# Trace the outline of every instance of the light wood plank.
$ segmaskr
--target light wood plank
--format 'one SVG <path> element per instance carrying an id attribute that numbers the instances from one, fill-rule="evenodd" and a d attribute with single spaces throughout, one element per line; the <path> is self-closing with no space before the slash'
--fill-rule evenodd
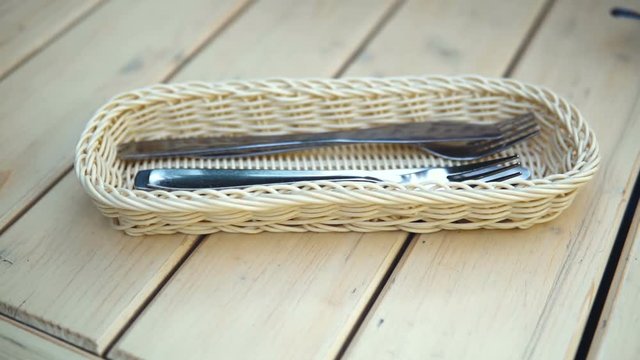
<path id="1" fill-rule="evenodd" d="M 479 73 L 487 75 L 498 76 L 505 71 L 507 62 L 515 55 L 517 49 L 544 3 L 539 0 L 526 2 L 522 1 L 487 0 L 470 2 L 438 0 L 432 1 L 421 1 L 417 0 L 408 2 L 364 51 L 348 69 L 345 76 L 389 76 L 427 74 L 450 74 Z"/>
<path id="2" fill-rule="evenodd" d="M 515 72 L 515 78 L 544 85 L 573 100 L 596 131 L 603 159 L 601 169 L 593 182 L 580 193 L 572 207 L 555 221 L 523 231 L 444 232 L 420 237 L 371 313 L 346 356 L 355 359 L 376 357 L 421 358 L 429 357 L 510 359 L 517 358 L 545 359 L 573 358 L 587 318 L 639 166 L 640 109 L 638 105 L 640 90 L 640 47 L 637 24 L 608 17 L 609 8 L 621 2 L 592 0 L 588 1 L 558 0 Z"/>
<path id="3" fill-rule="evenodd" d="M 88 353 L 83 352 L 43 333 L 38 332 L 12 320 L 4 317 L 0 317 L 0 359 L 13 360 L 17 359 L 44 360 L 64 360 L 87 359 L 99 359 Z"/>
<path id="4" fill-rule="evenodd" d="M 25 322 L 86 348 L 101 352 L 165 276 L 167 272 L 189 248 L 194 238 L 178 236 L 168 237 L 130 238 L 109 228 L 77 184 L 74 174 L 69 174 L 0 238 L 0 253 L 11 262 L 10 267 L 0 282 L 0 302 L 3 311 Z M 318 7 L 317 3 L 290 1 L 266 2 L 249 9 L 249 13 L 239 18 L 244 24 L 239 31 L 244 32 L 263 22 L 280 25 L 286 28 L 290 21 L 292 30 L 300 26 L 300 14 L 307 13 L 306 32 L 324 34 L 313 44 L 298 36 L 295 46 L 309 49 L 342 40 L 341 50 L 318 54 L 329 62 L 337 55 L 345 61 L 367 33 L 392 6 L 393 1 L 383 0 L 374 2 L 362 0 L 339 6 L 337 1 L 325 3 L 334 18 L 353 20 L 328 32 L 324 25 L 324 20 L 314 22 L 311 9 Z M 233 71 L 233 62 L 223 68 L 212 68 L 207 62 L 196 59 L 185 69 L 202 68 L 221 75 Z M 383 263 L 393 250 L 377 247 L 364 245 L 361 251 L 372 251 L 371 257 Z M 282 41 L 272 41 L 274 48 L 287 41 L 289 32 L 281 32 Z M 258 63 L 266 62 L 248 50 L 239 49 Z M 396 245 L 397 235 L 387 235 L 389 247 Z M 356 268 L 355 272 L 364 270 L 358 264 L 369 259 L 362 259 L 352 263 Z M 362 276 L 379 277 L 376 271 L 362 272 Z M 366 301 L 367 296 L 357 291 L 360 301 Z M 265 246 L 272 252 L 277 251 L 277 246 Z M 237 53 L 227 54 L 231 58 L 240 58 Z M 367 284 L 351 283 L 362 289 Z M 348 243 L 355 246 L 357 240 L 353 239 Z M 302 249 L 305 241 L 297 241 Z M 335 234 L 323 237 L 336 238 Z M 231 27 L 228 31 L 238 32 Z"/>
<path id="5" fill-rule="evenodd" d="M 604 359 L 631 360 L 640 358 L 640 343 L 637 338 L 640 330 L 640 212 L 637 208 L 635 215 L 628 234 L 608 297 L 599 322 L 589 353 L 589 359 Z"/>
<path id="6" fill-rule="evenodd" d="M 67 177 L 57 187 L 63 190 L 49 193 L 24 217 L 0 238 L 0 312 L 92 351 L 101 352 L 184 254 L 193 244 L 195 238 L 186 236 L 129 237 L 112 229 L 101 215 L 92 209 L 92 205 L 75 178 Z"/>
<path id="7" fill-rule="evenodd" d="M 79 19 L 100 2 L 100 0 L 60 0 L 56 1 L 44 0 L 5 0 L 0 3 L 0 77 L 43 46 L 58 34 Z"/>
<path id="8" fill-rule="evenodd" d="M 265 234 L 257 236 L 212 235 L 193 254 L 117 344 L 110 356 L 117 358 L 137 357 L 152 358 L 171 358 L 179 354 L 183 358 L 332 358 L 344 342 L 354 320 L 363 310 L 371 288 L 381 280 L 382 269 L 387 268 L 403 235 L 397 233 L 365 235 L 357 246 L 358 234 L 285 234 Z M 530 7 L 512 12 L 509 43 L 514 52 L 533 17 L 529 14 L 538 8 L 541 3 L 531 3 Z M 208 59 L 230 55 L 223 36 L 201 55 L 207 60 L 196 59 L 192 64 L 209 64 Z M 419 8 L 425 3 L 414 3 L 390 21 L 396 23 L 425 15 Z M 177 77 L 220 78 L 215 67 L 187 70 Z M 245 24 L 252 18 L 251 11 L 224 34 L 233 39 L 236 33 L 243 34 L 255 25 Z M 239 63 L 237 73 L 234 66 L 224 74 L 244 76 L 252 65 Z M 260 46 L 257 54 L 242 58 L 260 62 L 260 54 L 276 52 Z M 439 30 L 425 22 L 420 33 L 431 33 Z M 511 54 L 505 51 L 501 69 L 507 66 Z M 268 75 L 268 69 L 257 63 L 257 71 Z M 277 50 L 285 41 L 269 40 Z M 471 68 L 475 62 L 470 53 L 465 60 Z M 479 9 L 494 3 L 486 2 L 473 5 Z M 178 340 L 173 340 L 177 334 L 186 334 Z M 448 2 L 452 6 L 460 8 L 459 3 Z M 343 282 L 360 284 L 347 287 Z M 504 42 L 496 42 L 495 46 L 506 46 Z M 492 63 L 487 73 L 497 66 Z M 302 70 L 292 69 L 292 73 L 297 74 Z M 286 23 L 280 19 L 281 26 L 286 28 Z M 358 249 L 366 244 L 369 250 Z M 246 45 L 234 44 L 244 49 Z M 288 63 L 296 64 L 295 58 Z M 342 280 L 333 282 L 329 278 Z"/>
<path id="9" fill-rule="evenodd" d="M 406 235 L 396 232 L 391 234 L 383 233 L 365 234 L 351 233 L 336 235 L 303 233 L 245 235 L 223 234 L 210 237 L 186 263 L 132 329 L 111 355 L 116 358 L 136 357 L 159 359 L 186 359 L 223 358 L 232 359 L 333 358 L 340 348 L 343 338 L 356 321 L 358 313 L 372 294 L 377 284 L 374 280 L 381 278 Z"/>
<path id="10" fill-rule="evenodd" d="M 133 2 L 121 0 L 116 0 L 107 3 L 34 58 L 13 72 L 0 83 L 0 210 L 0 230 L 26 206 L 35 199 L 70 166 L 79 134 L 92 113 L 109 98 L 122 91 L 160 81 L 174 70 L 191 53 L 238 10 L 245 0 L 223 0 L 219 2 L 196 0 L 183 2 L 146 0 Z"/>
<path id="11" fill-rule="evenodd" d="M 13 193 L 32 187 L 43 188 L 70 164 L 73 145 L 84 121 L 106 97 L 130 87 L 160 81 L 174 71 L 178 65 L 236 13 L 245 2 L 196 0 L 186 3 L 150 1 L 114 1 L 105 5 L 55 43 L 0 83 L 0 101 L 2 150 L 0 158 L 0 209 L 6 222 L 20 207 L 9 204 L 11 199 L 21 202 L 38 194 L 32 192 L 26 197 Z M 193 243 L 194 237 L 176 236 L 133 239 L 111 229 L 90 202 L 73 176 L 69 174 L 27 214 L 0 236 L 0 267 L 0 311 L 92 351 L 102 352 Z"/>
<path id="12" fill-rule="evenodd" d="M 307 4 L 300 4 L 296 1 L 286 0 L 273 0 L 248 11 L 241 20 L 233 24 L 214 42 L 200 53 L 189 66 L 183 69 L 172 81 L 204 80 L 209 81 L 249 78 L 332 76 L 356 50 L 358 46 L 375 24 L 394 4 L 396 0 L 377 0 L 372 3 L 360 0 L 352 0 L 338 3 L 334 0 L 311 1 Z"/>

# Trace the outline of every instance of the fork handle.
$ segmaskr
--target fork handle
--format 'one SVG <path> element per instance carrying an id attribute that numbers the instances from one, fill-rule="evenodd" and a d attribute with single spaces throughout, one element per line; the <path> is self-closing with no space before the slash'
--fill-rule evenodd
<path id="1" fill-rule="evenodd" d="M 182 190 L 215 189 L 256 185 L 293 183 L 303 181 L 314 181 L 323 180 L 379 182 L 379 178 L 371 177 L 367 171 L 323 171 L 269 170 L 225 169 L 154 169 L 150 170 L 142 170 L 137 173 L 134 182 L 135 188 L 142 190 Z"/>
<path id="2" fill-rule="evenodd" d="M 313 142 L 284 144 L 268 145 L 257 147 L 231 148 L 226 149 L 220 148 L 214 149 L 210 152 L 204 152 L 197 155 L 198 157 L 209 158 L 222 158 L 243 157 L 263 155 L 276 154 L 287 152 L 307 150 L 310 149 L 334 145 L 344 145 L 353 144 L 359 142 L 333 142 L 327 141 L 323 142 L 319 141 Z M 423 148 L 428 144 L 426 143 L 414 144 L 417 145 L 424 145 Z"/>

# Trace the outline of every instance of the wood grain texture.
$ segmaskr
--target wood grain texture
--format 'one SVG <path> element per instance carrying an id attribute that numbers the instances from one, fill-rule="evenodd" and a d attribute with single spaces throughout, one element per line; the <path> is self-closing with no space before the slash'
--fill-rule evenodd
<path id="1" fill-rule="evenodd" d="M 338 2 L 334 0 L 322 1 L 315 0 L 302 4 L 294 0 L 272 0 L 268 2 L 258 4 L 244 14 L 241 20 L 233 24 L 194 59 L 190 65 L 182 70 L 172 81 L 204 80 L 209 81 L 249 78 L 332 76 L 356 50 L 358 46 L 381 18 L 392 9 L 396 0 L 378 0 L 372 1 L 354 0 Z"/>
<path id="2" fill-rule="evenodd" d="M 518 1 L 486 0 L 469 2 L 440 0 L 428 1 L 415 0 L 407 2 L 382 30 L 380 34 L 364 50 L 348 70 L 345 76 L 389 76 L 427 74 L 455 74 L 478 73 L 486 75 L 499 76 L 506 68 L 506 64 L 514 55 L 542 6 L 544 1 Z"/>
<path id="3" fill-rule="evenodd" d="M 65 360 L 88 359 L 98 359 L 98 358 L 73 347 L 47 335 L 36 331 L 10 319 L 4 317 L 0 317 L 0 360 L 30 359 L 31 360 Z"/>
<path id="4" fill-rule="evenodd" d="M 185 236 L 160 236 L 133 238 L 113 230 L 99 213 L 93 210 L 90 201 L 74 178 L 68 176 L 57 187 L 59 191 L 50 192 L 25 216 L 0 237 L 0 311 L 4 314 L 94 352 L 101 352 L 194 242 L 194 238 Z"/>
<path id="5" fill-rule="evenodd" d="M 638 105 L 640 90 L 640 46 L 636 24 L 610 18 L 608 12 L 617 2 L 558 0 L 516 69 L 515 78 L 544 85 L 573 100 L 597 133 L 603 159 L 601 169 L 594 180 L 579 194 L 572 207 L 555 221 L 523 231 L 446 232 L 422 236 L 416 241 L 358 334 L 346 358 L 370 358 L 373 354 L 385 358 L 415 358 L 436 357 L 449 358 L 536 359 L 573 358 L 587 318 L 638 169 L 640 149 L 637 137 L 640 132 L 640 109 Z"/>
<path id="6" fill-rule="evenodd" d="M 5 0 L 0 3 L 0 78 L 8 71 L 30 56 L 66 28 L 72 25 L 101 1 L 99 0 L 60 0 L 56 1 L 40 0 Z"/>
<path id="7" fill-rule="evenodd" d="M 637 338 L 640 331 L 640 313 L 639 309 L 640 299 L 640 212 L 637 208 L 635 215 L 629 230 L 611 288 L 596 331 L 589 353 L 589 359 L 606 359 L 631 360 L 640 358 L 640 343 Z"/>
<path id="8" fill-rule="evenodd" d="M 330 357 L 336 354 L 398 251 L 406 235 L 396 232 L 379 234 L 271 234 L 249 235 L 220 234 L 212 235 L 200 246 L 110 353 L 110 357 L 180 358 L 271 358 Z M 177 76 L 175 80 L 190 79 L 212 80 L 220 78 L 269 74 L 269 69 L 284 75 L 332 76 L 394 3 L 389 1 L 335 1 L 313 2 L 279 1 L 259 4 L 252 8 Z M 244 35 L 258 29 L 275 28 L 279 29 L 256 49 L 253 37 Z M 221 67 L 209 66 L 217 58 L 235 59 Z M 289 54 L 282 50 L 283 43 L 297 51 Z M 313 41 L 299 35 L 300 30 L 310 34 Z M 172 327 L 158 328 L 158 324 L 172 322 Z M 179 341 L 170 341 L 177 333 L 184 334 Z M 317 18 L 315 9 L 320 6 L 323 15 Z M 291 341 L 300 335 L 304 333 L 304 341 Z M 148 328 L 153 328 L 154 338 L 149 338 Z M 332 26 L 326 26 L 327 19 L 340 19 L 331 21 Z M 237 39 L 232 47 L 228 39 Z M 173 314 L 167 319 L 167 308 Z M 318 48 L 332 50 L 318 52 Z"/>
<path id="9" fill-rule="evenodd" d="M 0 212 L 6 222 L 70 165 L 73 145 L 84 121 L 105 98 L 130 87 L 160 81 L 174 71 L 190 53 L 238 11 L 243 2 L 233 1 L 212 2 L 195 0 L 181 5 L 172 1 L 114 1 L 107 4 L 0 83 L 0 93 L 12 94 L 0 101 L 2 152 L 0 159 Z M 0 312 L 92 351 L 101 352 L 192 245 L 194 237 L 179 236 L 132 239 L 111 229 L 83 192 L 73 175 L 69 174 L 30 211 L 0 237 L 0 255 L 5 261 L 0 262 Z"/>
<path id="10" fill-rule="evenodd" d="M 356 291 L 362 298 L 355 299 L 348 292 L 378 283 L 381 277 L 380 268 L 386 267 L 396 251 L 401 234 L 366 234 L 358 245 L 373 243 L 372 248 L 363 252 L 346 250 L 355 246 L 358 234 L 331 234 L 295 235 L 262 234 L 257 236 L 237 235 L 212 235 L 205 242 L 180 269 L 115 347 L 110 356 L 117 358 L 140 357 L 173 357 L 177 354 L 185 358 L 296 358 L 313 356 L 323 358 L 333 357 L 353 324 L 353 318 L 361 313 L 369 292 Z M 520 38 L 527 28 L 526 21 L 533 17 L 522 10 L 523 18 L 512 17 L 512 42 L 514 52 Z M 236 32 L 241 34 L 256 26 L 244 21 L 252 18 L 251 11 L 259 11 L 257 7 L 252 9 L 223 35 L 233 38 Z M 214 69 L 187 69 L 176 78 L 193 78 L 192 73 L 204 79 L 221 77 Z M 330 277 L 356 283 L 355 279 L 362 279 L 358 286 L 346 286 L 339 282 L 329 285 L 324 282 Z M 337 259 L 348 259 L 348 270 L 328 263 L 342 263 Z M 214 59 L 216 51 L 207 49 L 202 55 Z M 245 58 L 260 62 L 260 57 L 250 52 Z M 437 30 L 425 24 L 421 31 L 428 33 Z M 252 66 L 241 64 L 239 74 L 247 75 L 244 71 Z M 231 56 L 223 46 L 217 56 Z M 421 16 L 423 13 L 400 11 L 408 16 Z M 171 341 L 175 334 L 189 334 L 176 341 Z M 262 65 L 256 65 L 259 72 L 269 73 Z M 282 46 L 282 41 L 272 40 L 274 47 Z M 508 54 L 502 60 L 504 68 L 510 59 Z M 259 53 L 272 53 L 271 49 L 261 48 Z M 192 64 L 209 63 L 198 58 Z M 350 307 L 350 318 L 342 311 Z M 285 21 L 280 20 L 280 27 L 287 27 Z M 296 75 L 300 69 L 291 69 Z M 329 306 L 336 301 L 341 305 Z M 329 301 L 331 297 L 342 300 Z M 172 327 L 159 325 L 171 323 Z M 232 66 L 228 73 L 235 73 Z M 289 64 L 297 64 L 293 58 Z M 339 31 L 336 25 L 332 31 Z"/>
<path id="11" fill-rule="evenodd" d="M 115 0 L 104 5 L 35 57 L 12 73 L 0 83 L 0 159 L 0 173 L 4 174 L 0 194 L 0 230 L 26 206 L 35 199 L 72 164 L 74 146 L 84 124 L 94 111 L 110 97 L 122 91 L 160 81 L 169 74 L 237 11 L 243 0 L 224 0 L 216 2 L 197 0 L 180 3 L 168 0 L 158 1 L 147 0 L 134 2 Z"/>
<path id="12" fill-rule="evenodd" d="M 160 283 L 167 273 L 188 250 L 193 241 L 192 237 L 175 236 L 132 239 L 109 228 L 106 219 L 102 218 L 78 185 L 74 174 L 69 174 L 37 204 L 0 237 L 0 254 L 9 261 L 0 264 L 9 268 L 0 277 L 0 309 L 8 315 L 17 317 L 27 323 L 93 351 L 101 352 L 147 297 Z M 345 38 L 351 27 L 361 28 L 360 39 L 354 37 L 342 47 L 341 58 L 346 59 L 366 34 L 368 28 L 360 24 L 368 24 L 370 29 L 393 3 L 385 0 L 374 2 L 359 2 L 359 8 L 352 5 L 340 7 L 334 1 L 331 8 L 335 13 L 342 11 L 358 12 L 361 16 L 343 27 L 325 32 L 321 44 Z M 281 1 L 279 7 L 284 14 L 266 16 L 265 8 L 272 8 L 275 2 L 261 4 L 256 7 L 258 14 L 265 13 L 265 21 L 286 25 L 286 13 L 293 7 L 315 6 L 314 3 L 305 3 Z M 213 68 L 206 62 L 195 60 L 186 69 L 199 68 L 223 75 L 227 69 L 233 69 L 232 63 L 225 69 Z M 380 262 L 388 256 L 389 249 L 382 249 L 375 255 Z M 250 15 L 246 26 L 255 26 L 259 16 Z M 252 53 L 247 53 L 259 64 L 265 61 Z M 387 235 L 389 244 L 395 244 L 395 235 Z M 316 46 L 319 44 L 305 44 L 300 37 L 300 46 Z M 324 57 L 331 59 L 337 54 L 328 52 Z M 309 29 L 313 28 L 314 22 L 307 22 Z M 287 32 L 284 32 L 282 41 L 286 41 Z M 277 247 L 270 246 L 271 251 L 277 251 Z M 336 234 L 325 237 L 335 238 Z M 299 241 L 301 247 L 305 241 Z"/>
<path id="13" fill-rule="evenodd" d="M 339 235 L 303 233 L 243 235 L 225 234 L 210 236 L 187 261 L 135 324 L 110 356 L 117 358 L 137 357 L 159 359 L 175 359 L 230 358 L 234 359 L 331 358 L 335 356 L 349 330 L 374 290 L 405 238 L 403 232 L 366 234 L 348 233 Z"/>

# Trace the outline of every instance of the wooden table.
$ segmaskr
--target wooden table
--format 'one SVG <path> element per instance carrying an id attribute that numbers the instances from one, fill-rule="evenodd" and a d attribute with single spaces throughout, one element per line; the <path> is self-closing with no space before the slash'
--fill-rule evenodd
<path id="1" fill-rule="evenodd" d="M 612 18 L 608 12 L 614 4 L 640 8 L 638 1 L 606 0 L 465 1 L 435 0 L 353 0 L 349 1 L 243 0 L 57 0 L 8 0 L 0 3 L 0 311 L 0 358 L 272 358 L 423 359 L 427 358 L 548 359 L 584 357 L 607 359 L 640 359 L 640 215 L 634 215 L 640 189 L 635 185 L 640 163 L 640 21 Z M 71 169 L 75 142 L 92 112 L 116 93 L 159 82 L 267 77 L 389 76 L 426 73 L 506 76 L 549 87 L 574 102 L 597 133 L 603 160 L 599 173 L 563 215 L 549 223 L 518 231 L 448 231 L 425 235 L 401 233 L 282 234 L 130 237 L 112 229 L 81 189 Z"/>

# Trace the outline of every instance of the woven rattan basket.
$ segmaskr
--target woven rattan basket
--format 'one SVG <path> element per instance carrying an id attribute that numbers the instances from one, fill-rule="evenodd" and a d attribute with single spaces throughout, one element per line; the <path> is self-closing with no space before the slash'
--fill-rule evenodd
<path id="1" fill-rule="evenodd" d="M 75 168 L 82 185 L 104 215 L 112 219 L 115 227 L 133 235 L 183 232 L 197 234 L 221 231 L 244 233 L 318 231 L 361 231 L 401 230 L 424 233 L 443 229 L 524 228 L 553 219 L 571 203 L 579 187 L 592 178 L 599 162 L 598 147 L 593 133 L 573 106 L 548 90 L 507 79 L 488 79 L 474 76 L 458 77 L 430 77 L 272 80 L 158 85 L 118 95 L 99 110 L 88 124 L 77 147 Z M 126 141 L 179 137 L 316 132 L 369 127 L 390 123 L 428 121 L 441 118 L 482 121 L 503 120 L 526 112 L 533 112 L 542 129 L 542 134 L 512 148 L 507 152 L 521 155 L 524 165 L 532 170 L 532 179 L 500 183 L 465 182 L 406 185 L 391 183 L 337 182 L 324 181 L 234 189 L 167 192 L 133 190 L 133 178 L 139 169 L 166 167 L 285 169 L 389 169 L 454 164 L 407 146 L 383 145 L 357 145 L 326 148 L 288 154 L 225 159 L 199 159 L 177 158 L 126 163 L 117 158 L 117 145 Z"/>

